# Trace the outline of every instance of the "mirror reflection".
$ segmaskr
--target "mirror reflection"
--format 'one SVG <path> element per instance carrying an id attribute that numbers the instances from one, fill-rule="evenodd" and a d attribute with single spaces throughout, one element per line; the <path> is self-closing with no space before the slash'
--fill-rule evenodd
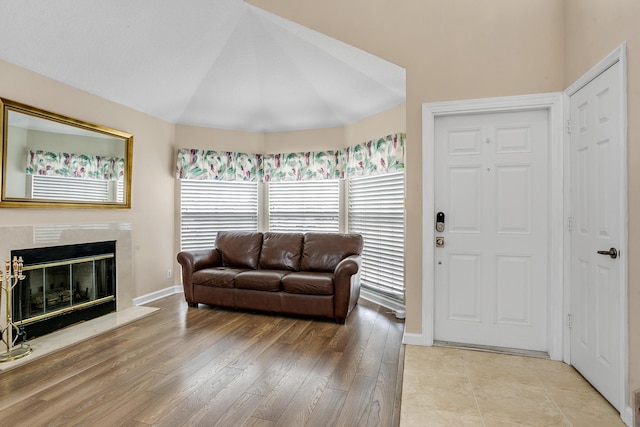
<path id="1" fill-rule="evenodd" d="M 57 206 L 80 207 L 106 206 L 111 207 L 130 207 L 130 181 L 132 136 L 123 132 L 67 118 L 3 99 L 3 148 L 2 199 L 0 203 L 4 206 Z"/>

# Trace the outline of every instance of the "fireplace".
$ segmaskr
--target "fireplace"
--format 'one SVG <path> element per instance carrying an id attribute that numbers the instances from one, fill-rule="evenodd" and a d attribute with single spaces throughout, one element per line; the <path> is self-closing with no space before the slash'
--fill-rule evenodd
<path id="1" fill-rule="evenodd" d="M 73 324 L 98 317 L 116 310 L 116 241 L 104 241 L 87 243 L 16 250 L 11 250 L 11 256 L 23 257 L 25 280 L 14 288 L 12 305 L 13 321 L 20 330 L 20 339 L 38 337 Z"/>

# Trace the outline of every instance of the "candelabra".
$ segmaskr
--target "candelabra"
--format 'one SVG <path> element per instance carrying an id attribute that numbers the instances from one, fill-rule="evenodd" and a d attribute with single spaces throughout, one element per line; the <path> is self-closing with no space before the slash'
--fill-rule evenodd
<path id="1" fill-rule="evenodd" d="M 23 274 L 23 261 L 22 256 L 18 258 L 14 256 L 12 263 L 8 257 L 5 262 L 5 266 L 4 273 L 0 268 L 0 280 L 2 284 L 2 294 L 4 294 L 6 307 L 6 322 L 4 327 L 1 332 L 0 338 L 6 347 L 6 351 L 0 353 L 0 362 L 5 362 L 15 360 L 28 355 L 32 352 L 31 347 L 23 341 L 16 347 L 16 342 L 22 333 L 20 329 L 13 323 L 11 306 L 12 304 L 12 292 L 14 287 L 26 277 Z"/>

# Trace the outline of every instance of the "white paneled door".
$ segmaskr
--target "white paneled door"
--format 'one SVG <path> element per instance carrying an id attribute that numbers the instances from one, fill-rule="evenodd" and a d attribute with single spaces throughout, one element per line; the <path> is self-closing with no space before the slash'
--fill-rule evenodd
<path id="1" fill-rule="evenodd" d="M 444 215 L 444 228 L 435 226 L 435 340 L 541 351 L 547 351 L 547 307 L 549 212 L 548 153 L 549 143 L 548 110 L 538 110 L 449 116 L 435 118 L 435 209 Z"/>
<path id="2" fill-rule="evenodd" d="M 571 216 L 571 364 L 609 400 L 618 410 L 622 410 L 621 363 L 621 334 L 620 313 L 622 309 L 620 290 L 622 269 L 620 247 L 624 230 L 620 214 L 625 188 L 623 164 L 624 148 L 620 122 L 622 116 L 619 83 L 619 63 L 617 63 L 570 97 L 571 131 Z"/>

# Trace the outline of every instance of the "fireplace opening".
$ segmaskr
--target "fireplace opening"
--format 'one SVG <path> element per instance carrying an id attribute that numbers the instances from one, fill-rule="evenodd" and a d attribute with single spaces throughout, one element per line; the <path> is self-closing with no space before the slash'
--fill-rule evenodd
<path id="1" fill-rule="evenodd" d="M 17 250 L 11 251 L 11 256 L 23 257 L 25 278 L 13 289 L 12 308 L 13 323 L 20 329 L 19 341 L 38 337 L 79 322 L 88 320 L 116 311 L 116 284 L 115 241 L 106 241 L 80 244 Z"/>

